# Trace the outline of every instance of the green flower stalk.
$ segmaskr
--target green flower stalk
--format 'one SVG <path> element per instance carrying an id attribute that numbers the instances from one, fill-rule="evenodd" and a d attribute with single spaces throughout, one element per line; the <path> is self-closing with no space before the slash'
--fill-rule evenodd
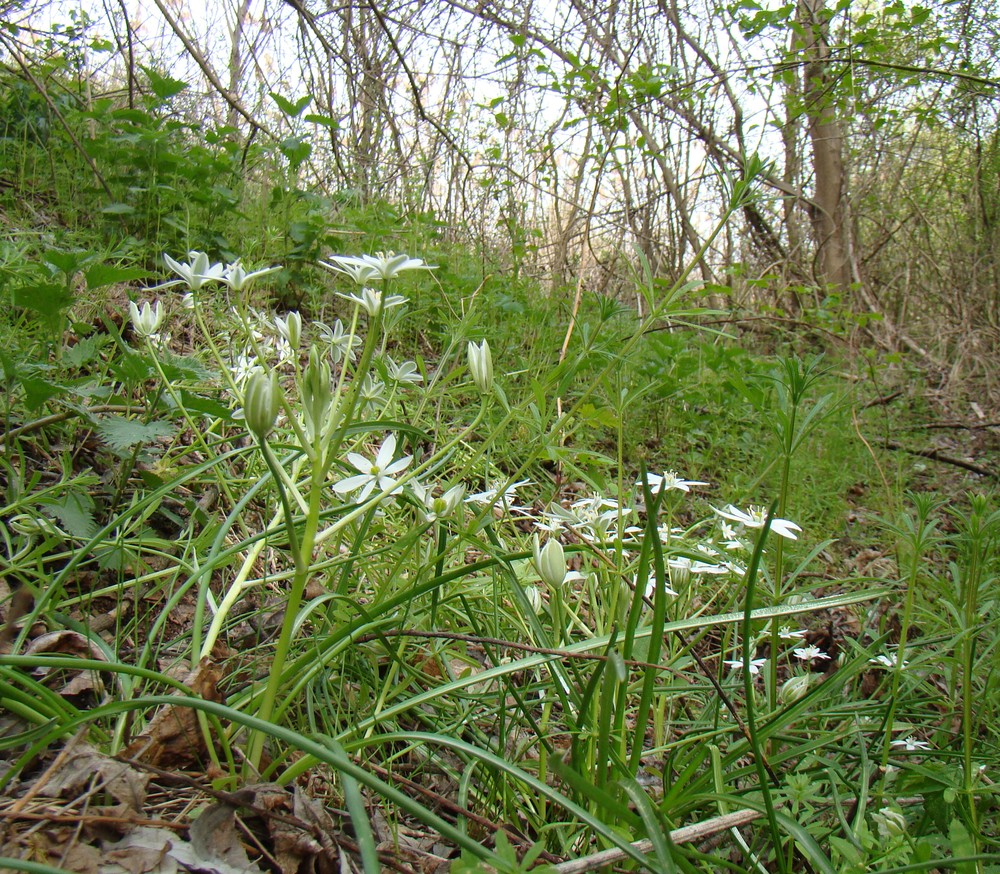
<path id="1" fill-rule="evenodd" d="M 331 367 L 317 347 L 313 346 L 310 352 L 309 363 L 302 374 L 299 384 L 305 434 L 310 441 L 316 445 L 326 429 L 329 414 L 333 399 Z"/>

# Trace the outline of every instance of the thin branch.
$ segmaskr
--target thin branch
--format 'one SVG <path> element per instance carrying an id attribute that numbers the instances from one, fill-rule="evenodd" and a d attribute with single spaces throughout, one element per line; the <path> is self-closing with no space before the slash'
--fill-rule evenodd
<path id="1" fill-rule="evenodd" d="M 237 96 L 225 87 L 204 56 L 182 29 L 178 21 L 174 18 L 161 0 L 154 0 L 155 4 L 171 28 L 180 40 L 189 54 L 199 67 L 210 83 L 229 105 L 234 110 L 248 122 L 251 127 L 252 131 L 260 130 L 266 133 L 273 139 L 276 135 L 263 124 L 257 121 L 243 105 Z"/>

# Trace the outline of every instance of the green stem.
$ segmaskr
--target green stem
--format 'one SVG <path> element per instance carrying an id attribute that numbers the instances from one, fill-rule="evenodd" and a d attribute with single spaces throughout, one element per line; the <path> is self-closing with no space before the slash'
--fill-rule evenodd
<path id="1" fill-rule="evenodd" d="M 301 541 L 297 537 L 290 503 L 281 478 L 276 468 L 280 465 L 263 437 L 260 441 L 261 452 L 272 474 L 281 501 L 290 548 L 294 559 L 295 569 L 279 637 L 271 667 L 267 684 L 256 715 L 259 719 L 270 722 L 282 683 L 282 674 L 290 650 L 295 623 L 309 576 L 320 513 L 320 507 L 323 479 L 317 472 L 322 463 L 316 458 L 313 462 L 313 473 L 308 512 Z M 247 756 L 249 765 L 258 773 L 265 739 L 264 732 L 255 732 L 251 739 Z"/>

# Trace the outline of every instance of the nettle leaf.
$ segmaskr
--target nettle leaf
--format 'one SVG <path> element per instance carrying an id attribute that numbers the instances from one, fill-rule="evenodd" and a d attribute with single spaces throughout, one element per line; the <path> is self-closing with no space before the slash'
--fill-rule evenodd
<path id="1" fill-rule="evenodd" d="M 98 422 L 96 430 L 99 437 L 113 450 L 123 452 L 136 446 L 153 442 L 159 439 L 173 436 L 175 429 L 170 423 L 159 421 L 144 423 L 119 416 L 104 416 Z"/>
<path id="2" fill-rule="evenodd" d="M 29 411 L 36 412 L 50 399 L 67 391 L 67 387 L 40 377 L 22 376 L 19 381 L 24 392 L 24 402 Z"/>
<path id="3" fill-rule="evenodd" d="M 275 92 L 269 92 L 269 96 L 273 99 L 283 113 L 291 117 L 298 117 L 309 105 L 312 101 L 312 97 L 309 95 L 304 96 L 293 102 Z"/>
<path id="4" fill-rule="evenodd" d="M 296 136 L 291 136 L 279 143 L 279 149 L 294 168 L 298 168 L 310 155 L 312 150 L 312 145 L 306 139 Z"/>
<path id="5" fill-rule="evenodd" d="M 127 268 L 101 264 L 97 264 L 86 270 L 85 275 L 88 289 L 99 289 L 117 283 L 130 282 L 144 278 L 149 274 L 145 270 L 138 268 Z"/>
<path id="6" fill-rule="evenodd" d="M 340 130 L 340 125 L 338 120 L 325 115 L 311 113 L 304 116 L 305 120 L 311 123 L 322 126 L 335 131 Z"/>
<path id="7" fill-rule="evenodd" d="M 73 276 L 95 258 L 95 253 L 82 250 L 51 250 L 43 253 L 41 257 L 44 262 L 67 276 Z"/>
<path id="8" fill-rule="evenodd" d="M 171 77 L 162 75 L 155 70 L 149 67 L 142 67 L 148 78 L 150 86 L 156 95 L 162 100 L 167 100 L 189 87 L 188 83 Z"/>
<path id="9" fill-rule="evenodd" d="M 94 515 L 95 504 L 91 495 L 85 492 L 73 491 L 61 499 L 53 499 L 43 502 L 43 511 L 58 522 L 61 528 L 70 536 L 82 539 L 90 539 L 97 530 L 97 525 Z"/>
<path id="10" fill-rule="evenodd" d="M 64 285 L 47 283 L 35 285 L 24 286 L 14 289 L 14 305 L 34 312 L 45 318 L 51 319 L 57 316 L 74 301 L 74 296 Z"/>
<path id="11" fill-rule="evenodd" d="M 170 381 L 201 381 L 211 379 L 217 375 L 196 358 L 187 356 L 179 356 L 168 352 L 162 354 L 160 361 L 163 372 Z"/>
<path id="12" fill-rule="evenodd" d="M 157 375 L 157 371 L 149 358 L 132 350 L 123 350 L 121 356 L 117 357 L 110 365 L 110 370 L 116 379 L 130 385 L 138 384 Z"/>
<path id="13" fill-rule="evenodd" d="M 213 398 L 183 390 L 180 393 L 184 408 L 190 412 L 202 414 L 207 417 L 222 419 L 228 421 L 232 421 L 232 412 L 228 406 Z"/>
<path id="14" fill-rule="evenodd" d="M 100 350 L 110 342 L 111 338 L 105 334 L 80 339 L 74 346 L 68 346 L 63 349 L 63 363 L 72 368 L 80 368 L 94 360 L 98 357 Z"/>

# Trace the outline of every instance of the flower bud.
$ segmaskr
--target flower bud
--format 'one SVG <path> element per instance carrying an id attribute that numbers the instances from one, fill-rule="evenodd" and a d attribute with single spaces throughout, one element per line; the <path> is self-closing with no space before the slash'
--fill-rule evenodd
<path id="1" fill-rule="evenodd" d="M 309 362 L 302 374 L 300 382 L 300 396 L 302 400 L 304 422 L 306 433 L 311 439 L 320 435 L 325 425 L 332 400 L 331 370 L 329 365 L 320 353 L 317 347 L 313 346 L 310 352 Z"/>
<path id="2" fill-rule="evenodd" d="M 534 542 L 534 561 L 536 569 L 542 579 L 548 586 L 553 588 L 561 586 L 566 578 L 566 565 L 564 549 L 561 543 L 555 539 L 548 540 L 544 547 L 540 547 L 539 541 L 536 535 Z"/>
<path id="3" fill-rule="evenodd" d="M 486 394 L 491 391 L 493 380 L 493 368 L 491 352 L 488 342 L 484 339 L 481 344 L 468 343 L 468 354 L 469 368 L 477 387 L 481 393 Z"/>
<path id="4" fill-rule="evenodd" d="M 159 328 L 163 318 L 160 302 L 158 301 L 152 306 L 148 301 L 143 303 L 141 310 L 135 302 L 130 301 L 129 305 L 130 317 L 133 327 L 137 335 L 143 338 L 147 338 L 155 334 Z"/>
<path id="5" fill-rule="evenodd" d="M 808 690 L 810 684 L 811 678 L 809 674 L 791 676 L 781 687 L 778 694 L 779 701 L 786 706 L 802 698 Z"/>
<path id="6" fill-rule="evenodd" d="M 284 319 L 278 316 L 274 316 L 274 324 L 279 333 L 288 343 L 292 350 L 297 350 L 300 344 L 302 328 L 302 321 L 299 313 L 294 311 L 288 313 Z"/>
<path id="7" fill-rule="evenodd" d="M 268 373 L 258 371 L 249 379 L 244 395 L 244 416 L 249 430 L 261 439 L 265 438 L 273 428 L 280 405 L 281 393 L 276 372 L 272 370 Z"/>
<path id="8" fill-rule="evenodd" d="M 541 593 L 537 586 L 529 585 L 524 588 L 525 595 L 531 608 L 536 615 L 540 615 L 544 607 Z"/>
<path id="9" fill-rule="evenodd" d="M 62 535 L 61 530 L 51 521 L 44 517 L 22 513 L 14 516 L 8 520 L 9 527 L 17 533 L 28 536 L 47 536 Z"/>
<path id="10" fill-rule="evenodd" d="M 890 807 L 886 806 L 881 808 L 877 813 L 873 814 L 880 836 L 885 839 L 901 836 L 906 834 L 906 818 L 902 813 Z"/>

